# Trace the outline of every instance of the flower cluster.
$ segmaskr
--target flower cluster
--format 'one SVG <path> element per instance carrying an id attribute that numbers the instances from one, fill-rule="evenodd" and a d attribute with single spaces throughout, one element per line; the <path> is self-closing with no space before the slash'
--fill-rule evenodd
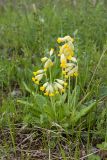
<path id="1" fill-rule="evenodd" d="M 68 84 L 64 81 L 60 79 L 55 79 L 55 81 L 53 83 L 49 82 L 44 83 L 43 86 L 40 87 L 40 90 L 44 92 L 44 95 L 50 96 L 54 96 L 56 94 L 63 93 L 64 92 L 67 85 Z"/>
<path id="2" fill-rule="evenodd" d="M 56 64 L 55 65 L 55 60 L 53 58 L 54 53 L 54 49 L 52 48 L 48 54 L 48 55 L 42 58 L 41 60 L 43 67 L 43 69 L 41 69 L 35 72 L 33 72 L 34 76 L 33 75 L 32 80 L 35 84 L 40 85 L 40 89 L 43 93 L 44 91 L 44 95 L 49 96 L 55 96 L 57 94 L 61 94 L 66 91 L 67 85 L 67 79 L 71 76 L 78 76 L 78 67 L 76 58 L 74 56 L 74 48 L 73 41 L 74 41 L 70 36 L 66 36 L 62 38 L 58 38 L 57 41 L 59 43 L 63 43 L 63 45 L 59 47 L 59 53 L 57 59 L 59 59 L 59 69 L 61 66 L 61 74 L 58 75 L 62 78 L 56 77 L 58 78 L 54 77 L 53 78 L 52 80 L 52 69 Z"/>
<path id="3" fill-rule="evenodd" d="M 59 43 L 65 43 L 61 46 L 60 47 L 59 53 L 58 55 L 60 58 L 60 63 L 61 63 L 60 65 L 62 69 L 62 73 L 66 76 L 64 77 L 67 78 L 71 76 L 78 76 L 78 67 L 76 58 L 74 56 L 74 49 L 73 40 L 74 42 L 73 38 L 69 37 L 71 36 L 66 36 L 63 38 L 58 38 L 57 41 Z"/>

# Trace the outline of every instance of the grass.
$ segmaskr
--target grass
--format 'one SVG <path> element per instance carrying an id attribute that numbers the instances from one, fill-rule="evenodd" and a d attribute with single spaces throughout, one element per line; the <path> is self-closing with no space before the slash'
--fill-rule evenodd
<path id="1" fill-rule="evenodd" d="M 8 0 L 6 4 L 0 5 L 0 105 L 1 103 L 0 112 L 1 117 L 0 122 L 0 155 L 1 159 L 36 159 L 65 159 L 63 160 L 70 159 L 105 159 L 107 156 L 107 126 L 106 128 L 107 120 L 107 76 L 106 72 L 107 68 L 107 23 L 106 19 L 107 15 L 105 2 L 98 2 L 94 7 L 91 1 L 85 1 L 81 0 L 74 6 L 71 0 L 58 1 L 56 0 L 33 1 L 33 0 L 28 1 L 20 0 L 15 4 Z M 42 95 L 42 93 L 38 91 L 38 87 L 34 85 L 31 80 L 33 70 L 41 68 L 40 60 L 49 50 L 51 48 L 55 48 L 55 52 L 58 49 L 57 38 L 66 35 L 71 35 L 75 40 L 75 53 L 78 58 L 79 70 L 76 87 L 73 80 L 71 87 L 75 86 L 69 96 L 69 107 L 66 102 L 66 93 L 62 96 L 58 97 L 54 101 L 55 108 L 52 108 L 50 100 Z M 54 73 L 58 73 L 56 69 Z"/>

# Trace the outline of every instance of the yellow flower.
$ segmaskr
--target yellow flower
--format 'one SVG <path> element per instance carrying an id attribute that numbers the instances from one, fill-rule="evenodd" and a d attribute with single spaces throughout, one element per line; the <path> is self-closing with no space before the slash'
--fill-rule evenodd
<path id="1" fill-rule="evenodd" d="M 67 73 L 73 69 L 73 67 L 72 67 L 66 67 L 65 70 L 66 70 L 66 74 L 69 74 Z"/>
<path id="2" fill-rule="evenodd" d="M 63 60 L 60 66 L 63 68 L 67 67 L 66 66 L 65 60 L 64 62 Z"/>
<path id="3" fill-rule="evenodd" d="M 36 80 L 40 81 L 43 77 L 44 74 L 40 74 L 36 76 L 35 75 L 35 80 Z"/>
<path id="4" fill-rule="evenodd" d="M 77 62 L 77 60 L 74 56 L 73 58 L 72 56 L 71 61 L 76 62 Z"/>
<path id="5" fill-rule="evenodd" d="M 54 49 L 52 47 L 49 54 L 50 54 L 51 57 L 54 51 Z"/>
<path id="6" fill-rule="evenodd" d="M 70 63 L 70 62 L 66 64 L 65 73 L 66 71 L 65 78 L 68 78 L 70 76 L 78 76 L 78 65 L 74 63 Z M 76 58 L 73 57 L 73 61 L 76 62 L 77 62 Z"/>
<path id="7" fill-rule="evenodd" d="M 35 82 L 35 78 L 33 77 L 32 76 L 32 81 Z"/>
<path id="8" fill-rule="evenodd" d="M 50 93 L 49 96 L 51 97 L 56 95 L 54 93 Z"/>
<path id="9" fill-rule="evenodd" d="M 77 76 L 78 70 L 78 66 L 76 66 L 66 74 L 69 76 L 73 76 L 73 75 Z M 74 75 L 74 73 L 75 73 L 75 74 Z"/>
<path id="10" fill-rule="evenodd" d="M 67 61 L 65 56 L 66 55 L 62 54 L 60 59 L 61 63 L 60 67 L 61 66 L 63 68 L 67 67 L 66 66 Z"/>
<path id="11" fill-rule="evenodd" d="M 39 90 L 44 91 L 47 86 L 49 83 L 47 82 L 43 84 L 44 85 L 39 88 L 41 89 Z"/>
<path id="12" fill-rule="evenodd" d="M 42 85 L 40 88 L 41 91 L 44 91 L 45 89 L 44 85 L 43 87 Z"/>
<path id="13" fill-rule="evenodd" d="M 60 79 L 56 79 L 57 82 L 65 87 L 67 86 L 67 83 L 64 81 Z"/>
<path id="14" fill-rule="evenodd" d="M 32 80 L 35 84 L 39 85 L 39 80 L 38 80 L 33 77 L 32 76 Z"/>
<path id="15" fill-rule="evenodd" d="M 74 51 L 74 44 L 70 41 L 67 43 L 70 48 Z"/>
<path id="16" fill-rule="evenodd" d="M 47 82 L 42 85 L 46 88 L 49 83 L 50 82 Z"/>
<path id="17" fill-rule="evenodd" d="M 57 82 L 62 85 L 66 82 L 60 79 L 56 79 Z"/>
<path id="18" fill-rule="evenodd" d="M 48 96 L 52 97 L 50 96 L 55 96 L 55 94 L 54 90 L 55 92 L 54 88 L 53 83 L 45 82 L 47 83 L 42 84 L 44 85 L 40 87 L 41 92 L 42 91 L 46 91 L 44 93 L 44 95 Z"/>
<path id="19" fill-rule="evenodd" d="M 64 86 L 66 87 L 68 85 L 65 81 Z"/>
<path id="20" fill-rule="evenodd" d="M 69 45 L 65 44 L 61 46 L 60 47 L 59 53 L 62 54 L 63 54 L 64 50 L 68 48 L 66 47 Z"/>
<path id="21" fill-rule="evenodd" d="M 44 72 L 44 70 L 39 70 L 35 72 L 32 73 L 36 76 L 38 74 L 40 74 Z"/>
<path id="22" fill-rule="evenodd" d="M 76 65 L 73 63 L 67 63 L 67 67 L 70 67 L 72 68 Z"/>
<path id="23" fill-rule="evenodd" d="M 65 77 L 67 80 L 69 76 L 67 75 L 65 75 Z"/>
<path id="24" fill-rule="evenodd" d="M 78 76 L 78 72 L 75 72 L 74 75 L 76 78 Z"/>
<path id="25" fill-rule="evenodd" d="M 49 59 L 47 57 L 43 57 L 42 59 L 41 57 L 41 60 L 43 63 L 47 61 Z"/>
<path id="26" fill-rule="evenodd" d="M 63 69 L 62 74 L 65 75 L 66 73 L 65 69 L 64 71 Z"/>
<path id="27" fill-rule="evenodd" d="M 67 63 L 67 67 L 65 69 L 67 75 L 67 72 L 71 71 L 76 65 L 72 63 Z"/>
<path id="28" fill-rule="evenodd" d="M 59 43 L 61 43 L 61 38 L 58 38 L 57 41 Z"/>
<path id="29" fill-rule="evenodd" d="M 65 89 L 62 89 L 61 92 L 64 93 L 65 91 Z"/>
<path id="30" fill-rule="evenodd" d="M 66 58 L 66 59 L 70 60 L 74 54 L 73 50 L 73 46 L 72 48 L 71 45 L 70 46 L 67 42 L 66 44 L 62 45 L 60 48 L 59 54 L 62 55 L 60 54 L 64 54 Z"/>
<path id="31" fill-rule="evenodd" d="M 35 81 L 35 84 L 39 85 L 39 81 L 37 81 L 39 80 Z"/>
<path id="32" fill-rule="evenodd" d="M 50 94 L 47 92 L 45 92 L 44 95 L 48 96 Z"/>
<path id="33" fill-rule="evenodd" d="M 54 88 L 53 88 L 52 84 L 49 83 L 46 88 L 46 91 L 49 93 L 53 93 L 54 92 Z"/>
<path id="34" fill-rule="evenodd" d="M 47 69 L 51 67 L 52 65 L 53 67 L 53 61 L 52 63 L 51 59 L 49 59 L 45 62 L 44 67 L 46 69 Z"/>
<path id="35" fill-rule="evenodd" d="M 56 82 L 54 82 L 54 87 L 58 90 L 62 91 L 64 89 L 63 85 L 60 84 Z"/>
<path id="36" fill-rule="evenodd" d="M 66 59 L 71 60 L 72 56 L 70 55 L 66 57 L 68 58 Z"/>
<path id="37" fill-rule="evenodd" d="M 37 72 L 33 72 L 34 75 L 37 75 Z"/>
<path id="38" fill-rule="evenodd" d="M 71 41 L 72 42 L 75 40 L 69 36 L 64 36 L 66 37 L 61 37 L 57 39 L 58 44 L 59 43 L 64 42 L 68 41 L 67 42 Z"/>

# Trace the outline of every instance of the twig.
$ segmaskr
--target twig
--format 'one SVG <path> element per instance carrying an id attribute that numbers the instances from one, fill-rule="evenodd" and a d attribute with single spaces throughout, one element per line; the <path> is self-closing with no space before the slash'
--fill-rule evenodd
<path id="1" fill-rule="evenodd" d="M 83 160 L 88 157 L 94 154 L 99 152 L 101 150 L 98 150 L 85 156 L 80 158 L 80 160 Z"/>
<path id="2" fill-rule="evenodd" d="M 34 134 L 33 132 L 31 135 L 26 138 L 21 142 L 17 145 L 19 146 L 26 141 L 31 138 Z"/>

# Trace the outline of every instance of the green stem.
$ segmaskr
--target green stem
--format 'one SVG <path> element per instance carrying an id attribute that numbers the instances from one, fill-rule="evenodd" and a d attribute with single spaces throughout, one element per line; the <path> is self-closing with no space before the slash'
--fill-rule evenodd
<path id="1" fill-rule="evenodd" d="M 11 138 L 13 146 L 13 149 L 16 157 L 16 150 L 15 141 L 12 129 L 13 129 L 11 126 L 10 118 L 8 116 L 8 122 L 10 133 Z"/>
<path id="2" fill-rule="evenodd" d="M 105 142 L 107 142 L 107 124 L 106 126 L 106 133 L 105 138 Z M 106 125 L 107 123 L 107 109 L 106 110 Z M 106 106 L 107 107 L 107 103 Z"/>
<path id="3" fill-rule="evenodd" d="M 50 81 L 52 84 L 52 79 L 51 68 L 49 68 L 50 77 Z"/>
<path id="4" fill-rule="evenodd" d="M 50 97 L 51 103 L 52 108 L 54 113 L 54 117 L 56 120 L 56 113 L 55 102 L 53 101 L 53 97 Z"/>
<path id="5" fill-rule="evenodd" d="M 68 91 L 68 106 L 70 106 L 70 84 L 71 86 L 70 82 L 70 78 L 69 76 L 69 80 Z"/>
<path id="6" fill-rule="evenodd" d="M 75 108 L 76 104 L 76 100 L 77 96 L 76 98 L 77 94 L 76 91 L 77 93 L 77 78 L 76 76 L 75 88 L 74 99 L 74 104 L 73 105 Z"/>

